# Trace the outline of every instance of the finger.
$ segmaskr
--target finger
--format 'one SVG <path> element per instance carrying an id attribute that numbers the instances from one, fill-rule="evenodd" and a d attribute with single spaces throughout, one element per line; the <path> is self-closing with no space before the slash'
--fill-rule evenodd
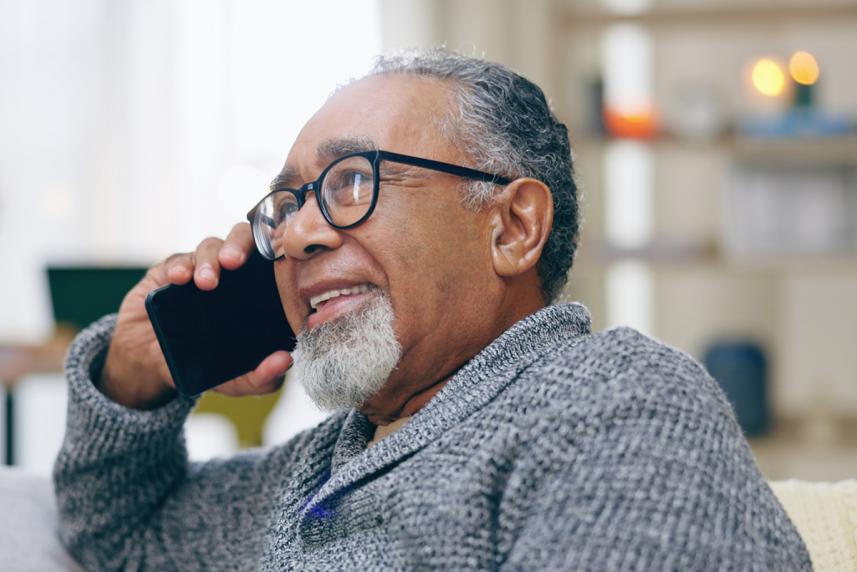
<path id="1" fill-rule="evenodd" d="M 232 397 L 238 397 L 255 395 L 257 396 L 275 392 L 281 387 L 285 379 L 283 374 L 272 379 L 261 382 L 257 380 L 253 380 L 253 374 L 249 373 L 214 388 L 215 392 Z"/>
<path id="2" fill-rule="evenodd" d="M 286 371 L 290 368 L 293 362 L 290 354 L 284 351 L 278 351 L 265 358 L 255 370 L 232 380 L 217 387 L 215 391 L 229 396 L 259 395 L 274 392 L 282 385 Z"/>
<path id="3" fill-rule="evenodd" d="M 218 284 L 220 272 L 220 264 L 218 258 L 218 253 L 223 242 L 220 238 L 210 237 L 201 242 L 193 254 L 193 276 L 195 284 L 202 290 L 213 290 Z"/>
<path id="4" fill-rule="evenodd" d="M 177 285 L 185 284 L 193 277 L 193 262 L 190 254 L 186 253 L 177 253 L 168 257 L 160 266 L 164 274 L 164 280 Z"/>
<path id="5" fill-rule="evenodd" d="M 293 361 L 291 354 L 285 351 L 277 351 L 265 358 L 254 371 L 253 374 L 256 379 L 263 380 L 281 381 L 281 379 L 292 365 Z"/>
<path id="6" fill-rule="evenodd" d="M 247 222 L 242 222 L 234 226 L 225 240 L 219 252 L 219 260 L 223 267 L 232 270 L 236 269 L 242 265 L 251 252 L 255 247 L 250 226 Z"/>

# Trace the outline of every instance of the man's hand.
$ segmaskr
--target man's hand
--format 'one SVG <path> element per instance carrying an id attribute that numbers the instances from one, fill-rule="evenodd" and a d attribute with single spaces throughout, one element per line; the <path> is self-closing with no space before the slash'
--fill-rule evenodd
<path id="1" fill-rule="evenodd" d="M 137 409 L 152 409 L 165 403 L 176 395 L 173 381 L 145 309 L 145 299 L 152 290 L 167 284 L 184 285 L 192 280 L 202 290 L 212 290 L 217 287 L 221 268 L 232 270 L 242 267 L 254 246 L 250 226 L 246 223 L 238 223 L 225 240 L 210 237 L 202 241 L 193 253 L 175 254 L 148 270 L 146 276 L 126 295 L 119 309 L 118 320 L 102 373 L 100 388 L 103 393 L 120 404 Z M 215 391 L 234 396 L 269 393 L 278 389 L 285 373 L 292 363 L 292 357 L 285 351 L 278 351 L 265 358 L 256 369 L 217 387 Z"/>

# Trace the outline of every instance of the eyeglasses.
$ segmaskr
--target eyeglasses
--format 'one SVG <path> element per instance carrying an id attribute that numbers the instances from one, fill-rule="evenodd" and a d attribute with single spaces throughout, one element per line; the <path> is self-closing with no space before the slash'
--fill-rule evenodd
<path id="1" fill-rule="evenodd" d="M 284 256 L 283 238 L 291 218 L 305 204 L 308 192 L 313 192 L 320 210 L 327 223 L 338 229 L 353 228 L 368 219 L 377 204 L 380 185 L 380 166 L 383 160 L 442 172 L 465 178 L 501 185 L 509 184 L 512 180 L 508 178 L 457 165 L 379 150 L 347 154 L 335 160 L 322 171 L 317 180 L 309 182 L 296 189 L 276 186 L 246 215 L 251 225 L 256 246 L 262 256 L 270 260 L 276 260 Z"/>

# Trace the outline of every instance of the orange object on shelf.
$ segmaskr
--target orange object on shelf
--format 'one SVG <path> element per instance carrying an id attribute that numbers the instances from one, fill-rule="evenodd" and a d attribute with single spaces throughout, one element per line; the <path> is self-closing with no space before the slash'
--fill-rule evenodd
<path id="1" fill-rule="evenodd" d="M 606 130 L 609 136 L 620 138 L 639 139 L 649 139 L 654 138 L 657 134 L 657 118 L 653 108 L 650 106 L 635 112 L 624 112 L 609 108 L 605 108 L 604 115 L 604 121 Z"/>

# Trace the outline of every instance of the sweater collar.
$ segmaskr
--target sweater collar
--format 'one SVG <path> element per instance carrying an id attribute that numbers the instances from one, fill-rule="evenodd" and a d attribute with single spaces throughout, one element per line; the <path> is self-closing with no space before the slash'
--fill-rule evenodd
<path id="1" fill-rule="evenodd" d="M 568 343 L 574 338 L 590 333 L 591 318 L 585 307 L 576 303 L 549 306 L 524 318 L 502 334 L 459 370 L 450 380 L 412 419 L 406 426 L 369 449 L 365 448 L 374 431 L 374 427 L 363 414 L 355 410 L 350 412 L 344 423 L 335 447 L 331 464 L 331 478 L 325 483 L 304 511 L 308 513 L 362 479 L 412 454 L 435 440 L 446 431 L 479 410 L 505 388 L 537 358 L 561 343 Z"/>

